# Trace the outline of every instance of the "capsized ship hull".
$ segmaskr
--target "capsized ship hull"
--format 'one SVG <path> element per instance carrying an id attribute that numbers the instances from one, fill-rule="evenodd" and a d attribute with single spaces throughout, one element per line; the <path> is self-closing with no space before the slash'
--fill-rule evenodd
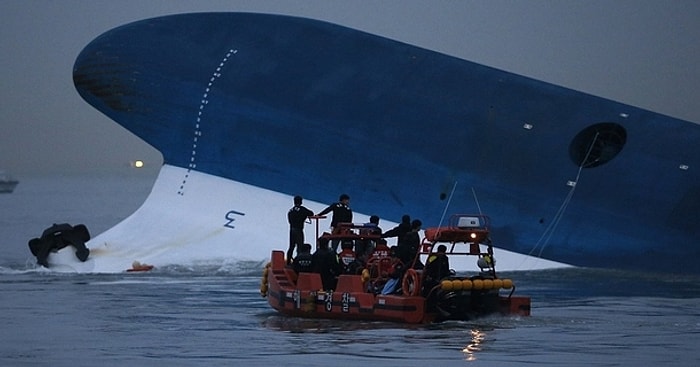
<path id="1" fill-rule="evenodd" d="M 286 195 L 299 194 L 312 201 L 330 203 L 341 193 L 351 194 L 353 210 L 395 220 L 407 213 L 429 226 L 437 225 L 446 207 L 475 208 L 477 203 L 494 218 L 492 234 L 497 247 L 574 265 L 672 272 L 700 272 L 696 262 L 700 232 L 696 224 L 700 203 L 700 125 L 527 78 L 348 28 L 314 20 L 276 15 L 237 13 L 204 13 L 167 16 L 131 23 L 106 32 L 85 47 L 74 65 L 74 82 L 79 93 L 86 101 L 160 151 L 166 165 L 184 169 L 171 183 L 173 197 L 198 197 L 194 173 L 199 172 Z M 285 221 L 268 215 L 255 219 L 284 230 Z M 182 214 L 196 219 L 196 211 Z"/>

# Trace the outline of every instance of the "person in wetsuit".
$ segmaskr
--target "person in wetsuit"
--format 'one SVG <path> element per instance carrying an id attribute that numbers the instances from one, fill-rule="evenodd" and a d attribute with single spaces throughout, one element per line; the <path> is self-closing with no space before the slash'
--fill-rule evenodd
<path id="1" fill-rule="evenodd" d="M 420 269 L 423 267 L 419 260 L 416 260 L 416 264 L 413 263 L 418 253 L 420 245 L 420 237 L 419 232 L 423 223 L 420 220 L 416 219 L 411 222 L 411 230 L 399 238 L 397 249 L 397 253 L 402 262 L 408 266 L 416 269 Z"/>
<path id="2" fill-rule="evenodd" d="M 450 273 L 449 260 L 446 254 L 447 247 L 442 244 L 437 247 L 437 252 L 428 257 L 424 271 L 425 279 L 425 283 L 429 282 L 436 284 L 442 279 L 451 275 Z"/>
<path id="3" fill-rule="evenodd" d="M 402 218 L 401 222 L 395 227 L 381 234 L 381 238 L 387 238 L 396 237 L 400 239 L 403 235 L 411 230 L 411 220 L 409 215 L 405 214 Z"/>
<path id="4" fill-rule="evenodd" d="M 286 254 L 287 264 L 291 264 L 295 247 L 300 247 L 304 242 L 304 223 L 309 216 L 313 216 L 313 212 L 301 204 L 303 200 L 301 196 L 294 196 L 294 206 L 290 208 L 287 214 L 288 222 L 290 226 L 289 239 L 289 246 Z"/>
<path id="5" fill-rule="evenodd" d="M 349 204 L 350 197 L 346 194 L 343 194 L 339 196 L 339 201 L 330 205 L 325 209 L 318 213 L 317 216 L 322 216 L 332 212 L 331 226 L 332 234 L 337 234 L 339 229 L 338 226 L 339 223 L 351 223 L 353 218 L 353 214 Z M 333 252 L 337 252 L 339 241 L 337 240 L 333 240 L 331 245 Z"/>
<path id="6" fill-rule="evenodd" d="M 84 244 L 90 239 L 90 235 L 85 225 L 79 224 L 74 227 L 66 223 L 62 224 L 54 224 L 50 227 L 44 230 L 41 237 L 31 239 L 28 243 L 31 252 L 37 259 L 37 264 L 49 268 L 48 257 L 51 252 L 56 251 L 68 246 L 73 246 L 76 250 L 75 255 L 82 262 L 86 261 L 91 251 Z"/>
<path id="7" fill-rule="evenodd" d="M 329 245 L 327 240 L 318 240 L 317 249 L 312 256 L 313 272 L 320 274 L 324 290 L 334 290 L 336 285 L 337 277 L 342 271 L 341 267 L 339 263 L 337 254 L 329 249 Z"/>
<path id="8" fill-rule="evenodd" d="M 424 279 L 422 285 L 422 292 L 423 296 L 428 298 L 428 304 L 429 309 L 435 308 L 436 294 L 432 292 L 434 288 L 440 284 L 441 280 L 450 276 L 453 275 L 449 266 L 449 260 L 446 254 L 447 248 L 443 243 L 437 247 L 437 252 L 430 255 L 427 260 L 424 271 Z"/>

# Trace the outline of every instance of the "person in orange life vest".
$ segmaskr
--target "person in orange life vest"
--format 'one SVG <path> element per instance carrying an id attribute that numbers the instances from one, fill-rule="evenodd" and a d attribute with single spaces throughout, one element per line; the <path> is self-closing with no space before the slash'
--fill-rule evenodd
<path id="1" fill-rule="evenodd" d="M 353 214 L 349 204 L 350 197 L 346 194 L 342 194 L 339 198 L 339 201 L 330 205 L 325 209 L 318 213 L 317 216 L 322 216 L 332 212 L 331 225 L 332 233 L 337 235 L 338 223 L 352 223 Z M 333 252 L 337 252 L 339 241 L 337 240 L 333 240 L 331 245 Z"/>
<path id="2" fill-rule="evenodd" d="M 353 250 L 353 241 L 344 241 L 341 245 L 341 251 L 339 255 L 338 254 L 340 265 L 342 266 L 344 274 L 356 274 L 359 267 L 356 256 L 355 252 Z"/>
<path id="3" fill-rule="evenodd" d="M 290 208 L 287 214 L 288 222 L 290 226 L 289 239 L 289 246 L 286 255 L 287 264 L 291 264 L 295 247 L 300 246 L 304 243 L 304 223 L 309 216 L 313 216 L 313 212 L 302 205 L 302 196 L 294 196 L 294 206 Z"/>
<path id="4" fill-rule="evenodd" d="M 405 268 L 404 264 L 401 260 L 397 253 L 397 247 L 393 246 L 391 251 L 392 261 L 388 276 L 389 278 L 381 292 L 381 294 L 386 295 L 391 294 L 397 291 L 400 287 L 401 281 L 405 272 Z"/>

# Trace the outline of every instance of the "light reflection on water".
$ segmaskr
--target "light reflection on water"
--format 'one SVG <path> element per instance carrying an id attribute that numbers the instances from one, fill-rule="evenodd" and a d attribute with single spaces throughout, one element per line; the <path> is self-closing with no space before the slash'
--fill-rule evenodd
<path id="1" fill-rule="evenodd" d="M 482 348 L 481 344 L 482 344 L 486 337 L 486 335 L 483 331 L 476 329 L 471 329 L 471 338 L 470 342 L 462 351 L 465 355 L 465 360 L 471 362 L 477 360 L 476 356 L 478 352 L 481 352 Z"/>

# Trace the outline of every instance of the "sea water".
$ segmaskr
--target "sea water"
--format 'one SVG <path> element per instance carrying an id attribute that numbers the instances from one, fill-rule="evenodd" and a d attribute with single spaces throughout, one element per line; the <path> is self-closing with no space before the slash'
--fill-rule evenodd
<path id="1" fill-rule="evenodd" d="M 146 197 L 156 175 L 129 172 L 114 176 L 24 178 L 14 193 L 0 197 L 0 366 L 325 366 L 521 366 L 525 365 L 580 366 L 697 366 L 700 360 L 700 276 L 663 275 L 576 268 L 505 273 L 516 282 L 517 293 L 533 297 L 531 317 L 489 317 L 469 322 L 449 322 L 431 325 L 404 325 L 395 323 L 297 319 L 282 317 L 271 310 L 259 291 L 261 272 L 245 272 L 230 264 L 198 266 L 179 264 L 140 274 L 59 274 L 37 268 L 26 242 L 54 223 L 83 223 L 95 234 L 105 230 L 135 210 Z"/>

